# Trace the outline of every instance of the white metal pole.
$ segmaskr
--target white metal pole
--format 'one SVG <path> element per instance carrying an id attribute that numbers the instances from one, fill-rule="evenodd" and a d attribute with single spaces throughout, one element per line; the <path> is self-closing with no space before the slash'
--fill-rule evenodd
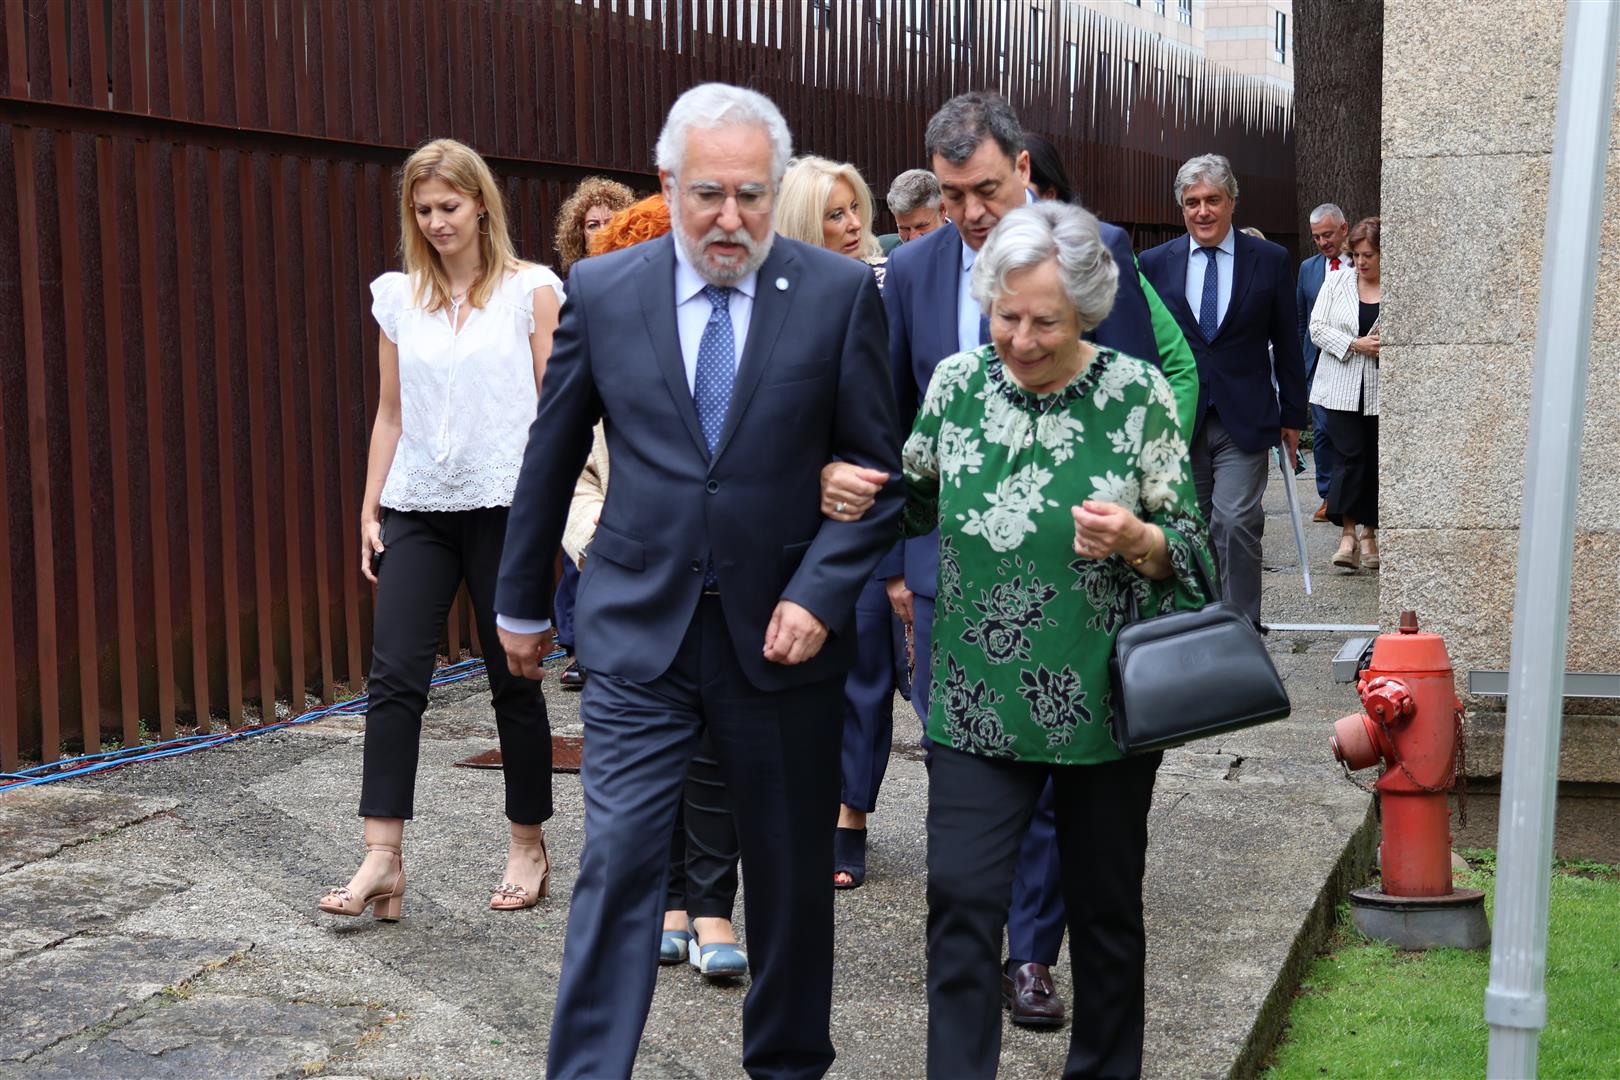
<path id="1" fill-rule="evenodd" d="M 1614 1 L 1568 0 L 1565 13 L 1564 42 L 1544 249 L 1509 671 L 1508 713 L 1501 796 L 1491 974 L 1485 997 L 1485 1016 L 1490 1026 L 1487 1074 L 1493 1080 L 1518 1080 L 1535 1076 L 1539 1035 L 1546 1022 L 1545 969 L 1549 884 L 1556 796 L 1574 520 L 1601 213 L 1614 87 L 1620 8 Z"/>

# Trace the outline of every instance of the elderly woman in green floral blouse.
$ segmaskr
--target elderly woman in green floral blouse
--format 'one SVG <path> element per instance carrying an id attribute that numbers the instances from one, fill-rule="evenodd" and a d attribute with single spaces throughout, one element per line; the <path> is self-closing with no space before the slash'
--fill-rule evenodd
<path id="1" fill-rule="evenodd" d="M 1179 430 L 1172 391 L 1155 365 L 1083 341 L 1112 307 L 1118 272 L 1090 214 L 1073 206 L 1041 202 L 1009 213 L 987 240 L 972 269 L 971 290 L 987 316 L 991 344 L 940 362 L 904 451 L 907 534 L 942 532 L 928 732 L 933 741 L 928 818 L 928 968 L 930 1076 L 993 1076 L 1000 1051 L 1000 946 L 1020 842 L 1047 778 L 1053 780 L 1075 992 L 1067 1075 L 1137 1075 L 1142 1067 L 1145 944 L 1141 898 L 1149 808 L 1159 754 L 1123 759 L 1110 736 L 1109 656 L 1134 596 L 1143 615 L 1203 605 L 1195 560 L 1209 560 L 1206 529 L 1198 513 L 1185 434 Z"/>

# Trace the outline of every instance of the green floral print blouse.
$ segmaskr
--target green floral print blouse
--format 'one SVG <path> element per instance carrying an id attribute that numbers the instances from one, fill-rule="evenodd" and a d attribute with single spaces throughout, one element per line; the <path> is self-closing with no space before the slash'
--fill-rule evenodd
<path id="1" fill-rule="evenodd" d="M 1090 764 L 1121 757 L 1111 738 L 1109 659 L 1135 593 L 1140 616 L 1201 607 L 1205 598 L 1192 560 L 1210 560 L 1206 527 L 1198 511 L 1188 449 L 1176 420 L 1176 401 L 1164 376 L 1153 365 L 1104 349 L 1062 390 L 1039 396 L 1014 384 L 991 345 L 945 358 L 937 367 L 903 454 L 906 496 L 902 527 L 909 537 L 940 530 L 940 555 L 932 651 L 932 693 L 927 726 L 930 739 L 959 750 L 992 757 L 1062 764 Z M 1164 529 L 1174 574 L 1158 583 L 1142 576 L 1118 555 L 1100 561 L 1074 555 L 1072 507 L 1089 499 L 1119 504 Z"/>

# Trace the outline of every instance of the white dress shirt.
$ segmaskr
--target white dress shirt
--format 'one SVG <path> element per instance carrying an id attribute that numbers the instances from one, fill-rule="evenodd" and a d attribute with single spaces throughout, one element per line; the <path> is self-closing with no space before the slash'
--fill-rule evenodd
<path id="1" fill-rule="evenodd" d="M 699 349 L 703 333 L 714 308 L 702 291 L 707 283 L 694 268 L 678 239 L 674 239 L 676 321 L 688 391 L 694 390 Z M 729 301 L 736 361 L 739 365 L 747 337 L 758 279 L 756 270 L 733 284 Z M 520 619 L 497 614 L 497 626 L 513 633 L 527 634 L 543 632 L 551 628 L 550 620 Z M 975 317 L 974 339 L 977 345 L 977 315 Z"/>
<path id="2" fill-rule="evenodd" d="M 692 265 L 678 239 L 674 242 L 675 260 L 675 295 L 677 324 L 686 379 L 689 390 L 694 390 L 699 347 L 703 333 L 714 307 L 703 294 L 702 289 L 708 284 Z M 758 273 L 754 270 L 732 286 L 729 307 L 736 353 L 736 362 L 740 362 L 750 323 L 752 306 L 758 282 Z"/>
<path id="3" fill-rule="evenodd" d="M 980 325 L 983 312 L 971 294 L 972 269 L 978 253 L 962 241 L 962 268 L 960 277 L 957 311 L 959 351 L 966 352 L 978 348 L 980 344 Z"/>
<path id="4" fill-rule="evenodd" d="M 1217 327 L 1225 322 L 1232 292 L 1232 280 L 1235 261 L 1235 230 L 1229 228 L 1226 235 L 1217 246 L 1218 252 L 1215 258 L 1218 268 Z M 1200 317 L 1205 273 L 1210 259 L 1201 253 L 1201 245 L 1189 234 L 1188 265 L 1186 279 L 1186 299 L 1195 320 Z"/>

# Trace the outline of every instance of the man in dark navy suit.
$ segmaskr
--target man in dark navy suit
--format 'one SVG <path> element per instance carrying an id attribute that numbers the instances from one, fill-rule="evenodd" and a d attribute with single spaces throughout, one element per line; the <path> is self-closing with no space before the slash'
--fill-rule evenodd
<path id="1" fill-rule="evenodd" d="M 1174 193 L 1189 233 L 1142 253 L 1141 267 L 1179 321 L 1196 357 L 1201 388 L 1191 454 L 1201 509 L 1209 523 L 1225 598 L 1241 606 L 1259 625 L 1263 497 L 1269 472 L 1269 448 L 1282 444 L 1290 469 L 1294 463 L 1300 430 L 1307 422 L 1304 364 L 1301 357 L 1292 262 L 1284 248 L 1233 229 L 1232 220 L 1238 196 L 1238 183 L 1226 157 L 1212 154 L 1192 158 L 1178 170 Z"/>
<path id="2" fill-rule="evenodd" d="M 1349 226 L 1343 210 L 1334 203 L 1325 203 L 1314 209 L 1308 219 L 1311 237 L 1318 252 L 1302 261 L 1299 267 L 1296 291 L 1296 306 L 1308 397 L 1320 350 L 1309 336 L 1309 319 L 1327 272 L 1349 266 L 1351 261 L 1345 249 Z M 1326 426 L 1326 416 L 1323 407 L 1312 405 L 1310 409 L 1313 436 L 1312 447 L 1320 505 L 1312 517 L 1316 521 L 1326 521 L 1326 501 L 1333 464 L 1332 448 Z"/>
<path id="3" fill-rule="evenodd" d="M 774 201 L 792 146 L 786 123 L 769 99 L 742 88 L 705 83 L 677 99 L 657 144 L 658 174 L 671 209 L 672 235 L 575 265 L 511 510 L 496 601 L 503 643 L 515 669 L 536 679 L 545 647 L 552 561 L 595 421 L 604 417 L 613 477 L 579 588 L 577 656 L 592 673 L 583 691 L 585 842 L 572 898 L 547 1066 L 551 1077 L 629 1077 L 653 993 L 670 837 L 690 755 L 706 727 L 717 752 L 735 813 L 745 873 L 751 983 L 743 1018 L 743 1066 L 753 1077 L 820 1077 L 835 1059 L 829 1033 L 832 975 L 832 838 L 840 796 L 840 690 L 853 657 L 855 600 L 897 532 L 899 439 L 884 351 L 886 321 L 872 273 L 858 261 L 773 235 Z M 820 467 L 834 457 L 893 477 L 861 522 L 827 521 L 819 512 Z"/>
<path id="4" fill-rule="evenodd" d="M 976 255 L 1001 216 L 1030 201 L 1030 160 L 1021 126 L 1009 104 L 997 94 L 973 92 L 949 100 L 933 116 L 925 132 L 926 150 L 941 187 L 948 225 L 898 247 L 890 257 L 884 295 L 889 315 L 889 347 L 902 426 L 908 432 L 939 361 L 988 341 L 980 308 L 969 296 L 968 283 Z M 1031 1027 L 1060 1027 L 1066 1011 L 1048 971 L 1060 954 L 1066 918 L 1061 892 L 1050 785 L 1038 806 L 1021 851 L 1007 929 L 1009 955 L 1002 981 L 1012 1022 Z M 1119 268 L 1119 287 L 1113 311 L 1087 338 L 1100 345 L 1161 365 L 1177 398 L 1178 416 L 1189 426 L 1198 395 L 1195 363 L 1175 321 L 1140 275 L 1128 237 L 1119 227 L 1098 223 Z M 929 706 L 931 637 L 938 570 L 938 535 L 906 541 L 886 563 L 892 607 L 913 630 L 915 665 L 911 702 L 925 725 Z M 863 483 L 856 470 L 831 465 L 822 508 L 837 520 L 858 516 L 877 483 Z"/>

